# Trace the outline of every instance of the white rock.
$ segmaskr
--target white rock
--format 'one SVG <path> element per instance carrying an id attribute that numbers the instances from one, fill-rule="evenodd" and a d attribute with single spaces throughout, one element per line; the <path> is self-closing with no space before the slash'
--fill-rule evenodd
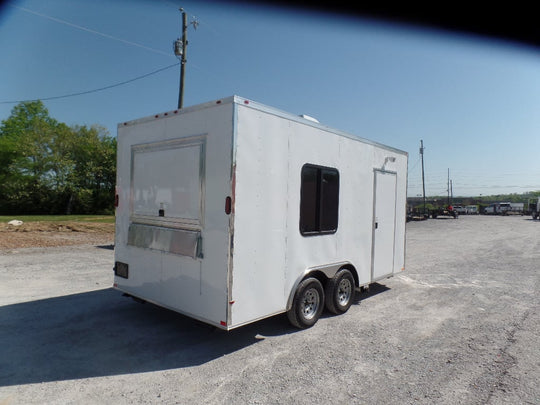
<path id="1" fill-rule="evenodd" d="M 23 223 L 23 221 L 19 220 L 12 220 L 8 222 L 9 225 L 18 226 L 22 225 Z"/>

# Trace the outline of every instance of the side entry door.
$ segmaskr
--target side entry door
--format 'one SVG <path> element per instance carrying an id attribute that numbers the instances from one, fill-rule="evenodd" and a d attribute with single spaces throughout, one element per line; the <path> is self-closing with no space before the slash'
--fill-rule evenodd
<path id="1" fill-rule="evenodd" d="M 378 170 L 374 171 L 374 210 L 372 258 L 372 282 L 390 275 L 393 273 L 394 263 L 396 204 L 396 173 Z"/>

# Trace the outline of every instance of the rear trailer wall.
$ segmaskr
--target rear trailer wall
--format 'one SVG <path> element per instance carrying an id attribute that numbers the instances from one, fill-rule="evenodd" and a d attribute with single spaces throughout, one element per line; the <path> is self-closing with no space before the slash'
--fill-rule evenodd
<path id="1" fill-rule="evenodd" d="M 228 286 L 229 217 L 224 211 L 225 198 L 231 194 L 231 165 L 233 130 L 233 104 L 211 105 L 183 110 L 179 113 L 146 118 L 118 126 L 118 162 L 117 189 L 119 200 L 116 216 L 115 260 L 129 265 L 129 278 L 115 277 L 115 286 L 126 293 L 222 327 L 227 318 Z"/>

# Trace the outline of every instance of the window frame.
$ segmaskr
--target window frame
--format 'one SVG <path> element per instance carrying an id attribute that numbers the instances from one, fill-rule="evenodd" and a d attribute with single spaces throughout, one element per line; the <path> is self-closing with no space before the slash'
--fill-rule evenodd
<path id="1" fill-rule="evenodd" d="M 204 224 L 205 198 L 206 138 L 207 134 L 178 138 L 154 142 L 131 145 L 130 178 L 130 223 L 137 224 L 151 225 L 188 230 L 201 230 Z M 137 206 L 137 198 L 136 193 L 138 180 L 136 177 L 137 162 L 139 157 L 148 158 L 148 154 L 164 152 L 186 151 L 189 149 L 193 149 L 192 153 L 196 156 L 198 161 L 191 167 L 198 172 L 194 177 L 193 194 L 198 200 L 193 206 L 192 215 L 187 217 L 182 216 L 177 214 L 173 215 L 160 216 L 158 210 L 159 206 L 157 201 L 155 201 L 153 213 L 149 210 L 144 211 Z M 163 162 L 156 160 L 157 164 L 163 166 Z M 160 173 L 159 167 L 155 171 L 155 173 Z M 146 168 L 147 171 L 152 171 L 151 168 Z M 167 206 L 165 206 L 165 212 L 167 212 Z"/>
<path id="2" fill-rule="evenodd" d="M 337 168 L 306 163 L 302 166 L 300 180 L 299 229 L 302 236 L 311 236 L 335 234 L 339 226 L 339 204 L 340 182 L 340 174 Z M 324 174 L 329 174 L 336 177 L 337 181 L 331 184 L 335 187 L 335 190 L 326 190 L 324 183 Z M 308 171 L 316 170 L 315 190 L 309 190 L 307 182 Z M 329 223 L 334 226 L 322 226 Z M 330 198 L 329 206 L 326 200 L 328 198 Z M 312 198 L 307 201 L 306 198 Z"/>

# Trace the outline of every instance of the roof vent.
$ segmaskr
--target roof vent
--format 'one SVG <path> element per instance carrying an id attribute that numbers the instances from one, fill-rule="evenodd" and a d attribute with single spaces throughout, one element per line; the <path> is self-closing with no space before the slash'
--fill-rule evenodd
<path id="1" fill-rule="evenodd" d="M 305 119 L 316 123 L 321 123 L 318 120 L 313 117 L 312 117 L 308 115 L 302 114 L 299 116 Z"/>

